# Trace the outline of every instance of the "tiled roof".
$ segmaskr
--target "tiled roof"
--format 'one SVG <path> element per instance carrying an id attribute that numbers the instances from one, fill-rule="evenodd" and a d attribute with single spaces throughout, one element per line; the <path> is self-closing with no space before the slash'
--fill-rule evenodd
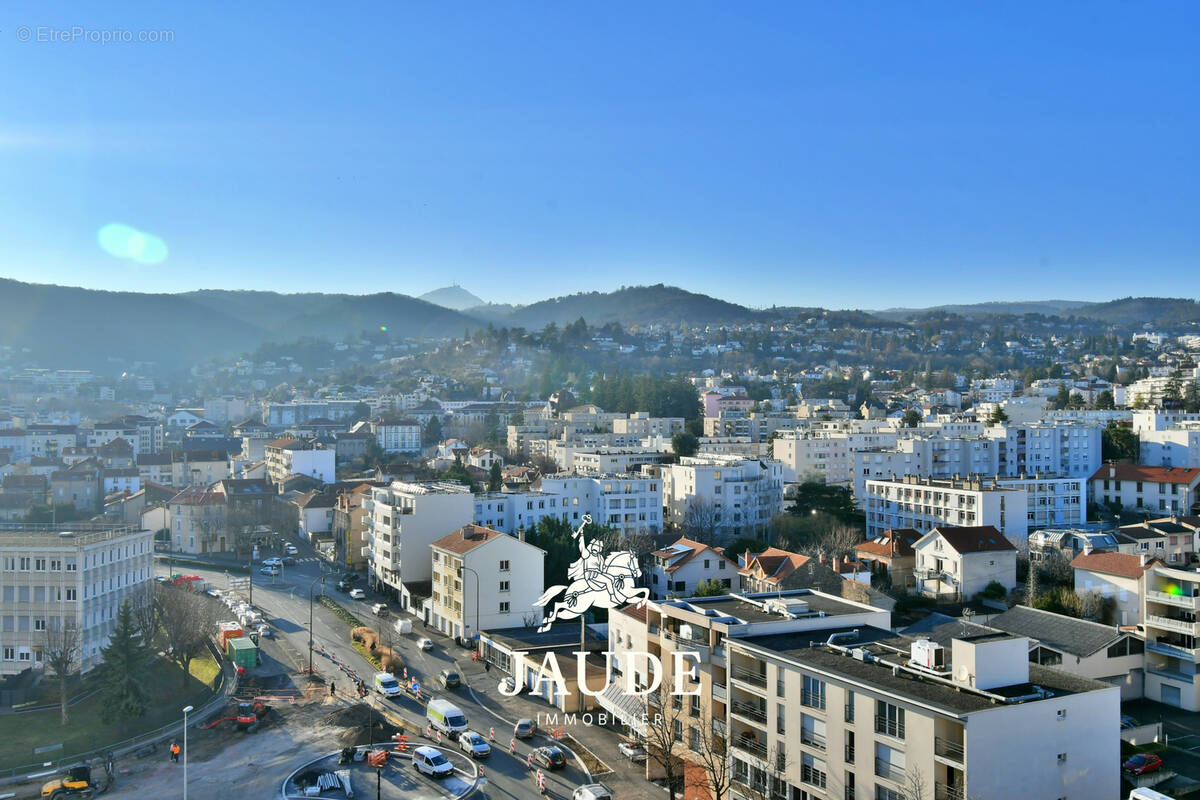
<path id="1" fill-rule="evenodd" d="M 1109 645 L 1125 634 L 1115 627 L 1024 606 L 1016 606 L 990 620 L 989 626 L 1013 634 L 1028 637 L 1057 650 L 1081 657 L 1088 656 Z"/>
<path id="2" fill-rule="evenodd" d="M 1015 547 L 995 526 L 984 526 L 966 527 L 940 526 L 933 529 L 927 536 L 934 533 L 940 534 L 954 550 L 960 554 L 978 552 L 1015 550 Z"/>
<path id="3" fill-rule="evenodd" d="M 1070 566 L 1074 568 L 1135 579 L 1140 579 L 1149 567 L 1149 564 L 1143 565 L 1140 556 L 1126 553 L 1094 553 L 1078 555 L 1070 562 Z"/>
<path id="4" fill-rule="evenodd" d="M 437 548 L 460 555 L 498 537 L 508 535 L 480 525 L 469 524 L 464 526 L 452 533 L 432 543 L 431 547 Z"/>
<path id="5" fill-rule="evenodd" d="M 918 531 L 911 528 L 898 528 L 885 530 L 881 535 L 875 538 L 858 544 L 855 549 L 861 553 L 892 557 L 906 557 L 914 554 L 912 545 L 923 535 Z"/>
<path id="6" fill-rule="evenodd" d="M 770 547 L 760 553 L 754 554 L 748 553 L 745 567 L 739 568 L 739 575 L 753 576 L 756 571 L 756 566 L 761 569 L 766 581 L 777 583 L 811 560 L 812 558 L 774 547 Z"/>
<path id="7" fill-rule="evenodd" d="M 1142 465 L 1118 464 L 1106 464 L 1101 467 L 1091 476 L 1091 480 L 1101 480 L 1106 479 L 1151 482 L 1183 484 L 1190 484 L 1200 478 L 1200 468 L 1184 467 L 1169 467 Z"/>

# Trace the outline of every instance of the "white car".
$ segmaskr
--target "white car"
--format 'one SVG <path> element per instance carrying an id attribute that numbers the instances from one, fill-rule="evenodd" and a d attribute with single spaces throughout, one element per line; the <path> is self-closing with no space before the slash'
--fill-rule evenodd
<path id="1" fill-rule="evenodd" d="M 265 559 L 261 562 L 263 566 L 282 566 L 282 559 L 278 557 L 272 557 Z"/>
<path id="2" fill-rule="evenodd" d="M 635 762 L 644 761 L 647 757 L 647 753 L 645 749 L 641 744 L 634 742 L 622 742 L 619 746 L 619 751 L 621 755 L 626 757 Z"/>
<path id="3" fill-rule="evenodd" d="M 361 600 L 365 599 L 366 596 L 364 590 L 355 588 L 351 590 L 349 594 L 352 599 Z"/>
<path id="4" fill-rule="evenodd" d="M 433 642 L 428 638 L 424 638 L 419 639 L 417 643 L 418 648 L 423 651 L 431 651 L 433 648 Z"/>
<path id="5" fill-rule="evenodd" d="M 289 544 L 285 546 L 285 554 L 294 556 L 298 554 L 298 549 L 293 545 Z"/>
<path id="6" fill-rule="evenodd" d="M 474 731 L 466 731 L 459 736 L 459 746 L 462 751 L 477 759 L 488 758 L 491 752 L 490 744 L 478 733 Z"/>
<path id="7" fill-rule="evenodd" d="M 421 746 L 414 750 L 412 756 L 412 764 L 418 771 L 434 777 L 441 777 L 449 775 L 453 772 L 453 766 L 440 751 L 433 747 L 427 746 Z"/>
<path id="8" fill-rule="evenodd" d="M 378 616 L 385 616 L 388 612 L 388 608 L 386 604 L 382 603 L 377 603 L 372 606 L 372 613 Z"/>

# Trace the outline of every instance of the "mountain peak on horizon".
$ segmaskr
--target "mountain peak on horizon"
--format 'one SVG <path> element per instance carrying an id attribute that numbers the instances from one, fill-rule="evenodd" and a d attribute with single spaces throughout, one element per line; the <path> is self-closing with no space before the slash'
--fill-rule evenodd
<path id="1" fill-rule="evenodd" d="M 462 287 L 458 283 L 452 285 L 433 290 L 422 295 L 418 299 L 453 310 L 459 311 L 485 305 L 485 301 Z"/>

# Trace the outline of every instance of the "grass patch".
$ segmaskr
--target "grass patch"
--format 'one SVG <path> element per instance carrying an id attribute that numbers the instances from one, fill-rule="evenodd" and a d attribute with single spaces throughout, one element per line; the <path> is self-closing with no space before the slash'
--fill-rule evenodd
<path id="1" fill-rule="evenodd" d="M 159 659 L 147 671 L 143 681 L 149 692 L 145 716 L 125 723 L 105 723 L 100 719 L 101 700 L 96 694 L 70 708 L 69 725 L 61 726 L 60 708 L 0 716 L 0 769 L 26 765 L 48 760 L 59 760 L 107 746 L 158 728 L 181 718 L 179 709 L 189 704 L 199 707 L 212 696 L 211 684 L 221 668 L 209 656 L 193 661 L 186 683 L 179 668 L 165 659 Z M 33 749 L 61 743 L 63 749 L 35 755 Z M 94 678 L 84 680 L 85 686 L 92 687 Z"/>
<path id="2" fill-rule="evenodd" d="M 352 641 L 353 648 L 361 655 L 378 671 L 382 670 L 380 659 L 371 653 L 365 645 L 359 641 Z"/>
<path id="3" fill-rule="evenodd" d="M 351 627 L 364 627 L 367 625 L 353 614 L 343 607 L 332 598 L 326 595 L 319 595 L 317 599 L 319 603 L 330 610 L 344 622 Z"/>

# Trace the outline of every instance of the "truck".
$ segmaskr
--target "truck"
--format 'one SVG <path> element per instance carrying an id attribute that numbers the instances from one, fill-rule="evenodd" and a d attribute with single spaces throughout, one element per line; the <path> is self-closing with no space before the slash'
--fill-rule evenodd
<path id="1" fill-rule="evenodd" d="M 427 707 L 426 716 L 429 723 L 434 729 L 455 738 L 461 733 L 468 729 L 467 720 L 463 712 L 456 706 L 449 701 L 435 698 L 430 701 Z"/>
<path id="2" fill-rule="evenodd" d="M 402 689 L 398 681 L 395 676 L 387 672 L 379 672 L 375 674 L 373 682 L 376 692 L 386 697 L 393 697 L 401 694 Z"/>

